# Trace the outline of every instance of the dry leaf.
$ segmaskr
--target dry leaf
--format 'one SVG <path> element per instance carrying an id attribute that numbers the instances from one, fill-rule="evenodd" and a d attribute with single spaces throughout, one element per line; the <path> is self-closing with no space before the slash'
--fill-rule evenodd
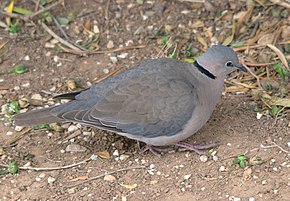
<path id="1" fill-rule="evenodd" d="M 106 150 L 98 152 L 97 151 L 96 155 L 104 159 L 108 159 L 111 158 L 111 157 L 108 151 Z"/>
<path id="2" fill-rule="evenodd" d="M 14 4 L 14 0 L 12 0 L 6 10 L 7 13 L 12 13 L 13 12 Z M 11 23 L 11 18 L 10 17 L 6 17 L 6 22 L 9 27 Z"/>
<path id="3" fill-rule="evenodd" d="M 235 33 L 236 29 L 236 24 L 235 22 L 232 26 L 232 31 L 231 35 L 224 40 L 223 45 L 227 46 L 228 45 L 231 43 L 234 38 Z"/>
<path id="4" fill-rule="evenodd" d="M 195 21 L 192 25 L 191 23 L 190 28 L 195 28 L 204 27 L 204 22 L 200 20 Z"/>
<path id="5" fill-rule="evenodd" d="M 290 99 L 284 98 L 275 98 L 275 100 L 272 100 L 271 103 L 273 105 L 277 105 L 286 107 L 290 107 Z"/>
<path id="6" fill-rule="evenodd" d="M 133 189 L 137 187 L 137 184 L 130 185 L 124 184 L 120 184 L 121 186 L 126 188 L 129 189 Z"/>
<path id="7" fill-rule="evenodd" d="M 248 0 L 247 3 L 247 11 L 245 12 L 241 12 L 237 22 L 237 30 L 240 30 L 242 24 L 244 24 L 248 22 L 251 17 L 253 11 L 255 6 L 254 2 L 252 0 Z"/>
<path id="8" fill-rule="evenodd" d="M 268 94 L 262 94 L 262 98 L 268 103 L 266 104 L 272 105 L 276 105 L 286 107 L 290 107 L 290 99 L 285 98 L 281 98 L 273 96 L 271 96 Z"/>
<path id="9" fill-rule="evenodd" d="M 267 44 L 267 46 L 273 50 L 277 55 L 281 61 L 283 65 L 288 69 L 286 70 L 290 70 L 288 64 L 288 63 L 284 55 L 278 48 L 271 44 Z"/>
<path id="10" fill-rule="evenodd" d="M 76 178 L 75 178 L 69 181 L 72 182 L 73 182 L 81 180 L 87 180 L 88 178 L 88 176 L 80 176 Z"/>
<path id="11" fill-rule="evenodd" d="M 285 41 L 278 43 L 281 44 L 290 44 L 290 40 L 286 41 Z"/>
<path id="12" fill-rule="evenodd" d="M 259 38 L 259 39 L 257 43 L 260 45 L 272 44 L 275 36 L 275 34 L 271 33 L 263 35 Z"/>
<path id="13" fill-rule="evenodd" d="M 227 92 L 248 92 L 249 90 L 249 88 L 240 87 L 234 86 L 229 86 L 231 87 L 226 87 L 224 91 Z"/>
<path id="14" fill-rule="evenodd" d="M 204 38 L 198 33 L 196 33 L 197 40 L 202 44 L 204 49 L 207 49 L 208 47 L 206 42 Z"/>
<path id="15" fill-rule="evenodd" d="M 77 87 L 75 81 L 73 79 L 69 79 L 68 81 L 67 79 L 67 86 L 69 91 L 73 91 L 77 90 Z"/>
<path id="16" fill-rule="evenodd" d="M 88 19 L 85 23 L 84 28 L 86 29 L 84 30 L 90 31 L 91 25 L 90 19 Z"/>

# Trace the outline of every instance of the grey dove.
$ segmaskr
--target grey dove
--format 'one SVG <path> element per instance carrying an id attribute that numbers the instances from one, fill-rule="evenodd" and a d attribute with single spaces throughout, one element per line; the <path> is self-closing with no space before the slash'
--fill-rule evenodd
<path id="1" fill-rule="evenodd" d="M 154 59 L 150 61 L 124 71 L 105 80 L 85 90 L 79 92 L 60 95 L 57 98 L 72 98 L 71 102 L 63 104 L 19 114 L 14 117 L 16 125 L 23 126 L 46 123 L 63 122 L 75 122 L 97 128 L 114 132 L 123 136 L 143 142 L 147 144 L 147 148 L 153 152 L 160 150 L 155 146 L 175 145 L 196 151 L 207 148 L 212 146 L 194 145 L 182 141 L 191 136 L 199 130 L 209 119 L 218 102 L 220 101 L 226 75 L 236 69 L 246 71 L 246 68 L 239 63 L 236 53 L 231 48 L 221 45 L 214 45 L 201 55 L 192 63 L 188 63 L 167 58 Z"/>

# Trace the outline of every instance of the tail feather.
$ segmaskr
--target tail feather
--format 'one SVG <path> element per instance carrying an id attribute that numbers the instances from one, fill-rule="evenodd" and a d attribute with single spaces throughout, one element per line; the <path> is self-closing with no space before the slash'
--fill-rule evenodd
<path id="1" fill-rule="evenodd" d="M 39 109 L 27 112 L 18 114 L 14 117 L 15 124 L 19 126 L 28 126 L 40 124 L 50 123 L 54 123 L 58 122 L 63 121 L 63 120 L 59 118 L 51 112 L 52 110 L 57 109 L 55 108 L 59 106 L 55 106 L 47 108 Z"/>

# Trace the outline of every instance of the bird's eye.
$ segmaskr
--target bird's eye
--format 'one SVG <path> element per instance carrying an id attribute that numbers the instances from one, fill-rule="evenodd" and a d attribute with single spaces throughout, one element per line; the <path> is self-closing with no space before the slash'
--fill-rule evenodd
<path id="1" fill-rule="evenodd" d="M 233 67 L 233 65 L 232 61 L 227 61 L 225 65 L 228 67 Z"/>

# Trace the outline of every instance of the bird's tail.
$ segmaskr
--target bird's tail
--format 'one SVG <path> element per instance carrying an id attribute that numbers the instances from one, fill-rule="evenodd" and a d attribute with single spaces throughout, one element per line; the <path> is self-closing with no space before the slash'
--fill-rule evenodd
<path id="1" fill-rule="evenodd" d="M 54 116 L 52 110 L 56 110 L 58 106 L 54 106 L 52 107 L 51 107 L 40 109 L 35 110 L 23 113 L 18 114 L 15 116 L 14 117 L 15 124 L 19 126 L 28 126 L 40 124 L 47 124 L 54 123 L 62 121 L 62 120 L 55 115 Z"/>

